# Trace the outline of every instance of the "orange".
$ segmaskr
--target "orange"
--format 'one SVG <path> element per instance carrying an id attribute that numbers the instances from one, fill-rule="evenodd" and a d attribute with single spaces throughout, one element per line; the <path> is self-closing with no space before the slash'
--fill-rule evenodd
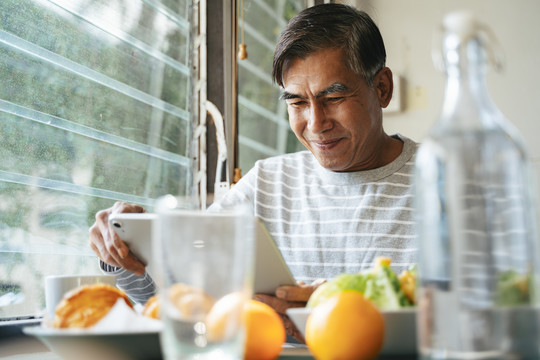
<path id="1" fill-rule="evenodd" d="M 212 307 L 206 317 L 207 335 L 208 339 L 213 342 L 218 342 L 228 340 L 236 333 L 242 322 L 242 318 L 244 310 L 244 305 L 247 299 L 242 292 L 234 292 L 226 295 L 219 299 Z"/>
<path id="2" fill-rule="evenodd" d="M 344 290 L 321 303 L 314 308 L 307 319 L 305 335 L 306 343 L 316 360 L 336 360 L 340 359 L 357 360 L 372 359 L 376 357 L 382 348 L 384 337 L 384 320 L 382 315 L 376 307 L 359 292 L 355 290 Z"/>
<path id="3" fill-rule="evenodd" d="M 250 300 L 245 307 L 246 335 L 246 340 L 244 360 L 267 360 L 276 359 L 279 355 L 286 338 L 286 333 L 284 325 L 281 318 L 273 308 L 266 304 L 255 300 Z"/>

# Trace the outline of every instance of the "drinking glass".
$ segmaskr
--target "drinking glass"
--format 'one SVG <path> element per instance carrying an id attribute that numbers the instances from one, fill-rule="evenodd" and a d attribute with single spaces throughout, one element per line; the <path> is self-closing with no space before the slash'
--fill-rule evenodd
<path id="1" fill-rule="evenodd" d="M 158 200 L 156 208 L 157 217 L 154 229 L 156 263 L 160 266 L 159 275 L 160 297 L 162 302 L 161 316 L 165 324 L 161 336 L 161 344 L 164 358 L 168 360 L 185 359 L 243 359 L 245 339 L 245 329 L 242 318 L 244 304 L 251 298 L 253 289 L 254 221 L 252 213 L 242 206 L 218 212 L 207 212 L 191 209 L 184 199 L 168 196 Z"/>

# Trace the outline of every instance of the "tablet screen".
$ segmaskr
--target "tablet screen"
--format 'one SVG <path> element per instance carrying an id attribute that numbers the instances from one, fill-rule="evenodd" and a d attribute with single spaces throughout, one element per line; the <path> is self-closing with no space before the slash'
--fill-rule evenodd
<path id="1" fill-rule="evenodd" d="M 256 241 L 256 251 L 254 293 L 274 294 L 276 288 L 282 285 L 295 285 L 296 282 L 282 256 L 273 239 L 262 222 L 256 217 L 255 235 Z"/>
<path id="2" fill-rule="evenodd" d="M 255 218 L 255 246 L 254 293 L 274 294 L 276 287 L 283 285 L 295 285 L 296 283 L 280 252 L 271 236 L 260 219 Z M 147 266 L 147 272 L 151 275 L 156 274 L 153 263 L 152 250 L 152 225 L 156 215 L 149 213 L 121 213 L 119 214 L 112 214 L 109 218 L 109 222 L 113 227 L 118 236 L 127 244 L 131 252 Z"/>

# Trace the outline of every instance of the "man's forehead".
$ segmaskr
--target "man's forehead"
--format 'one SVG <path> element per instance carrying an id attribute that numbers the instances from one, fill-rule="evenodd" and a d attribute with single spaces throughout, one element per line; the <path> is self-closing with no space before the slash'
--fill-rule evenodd
<path id="1" fill-rule="evenodd" d="M 356 87 L 357 82 L 361 81 L 361 77 L 348 68 L 348 66 L 342 61 L 332 61 L 342 58 L 335 53 L 317 53 L 309 57 L 302 59 L 297 59 L 291 63 L 283 74 L 283 91 L 296 94 L 317 94 L 330 89 L 333 92 L 338 91 L 342 91 L 346 88 L 350 89 Z"/>
<path id="2" fill-rule="evenodd" d="M 346 57 L 341 49 L 334 49 L 329 48 L 325 49 L 322 49 L 297 56 L 292 57 L 284 61 L 283 66 L 283 71 L 282 76 L 286 77 L 290 70 L 294 68 L 301 68 L 306 66 L 310 68 L 314 66 L 325 66 L 332 65 L 332 68 L 328 68 L 328 70 L 334 69 L 343 65 L 346 67 Z"/>

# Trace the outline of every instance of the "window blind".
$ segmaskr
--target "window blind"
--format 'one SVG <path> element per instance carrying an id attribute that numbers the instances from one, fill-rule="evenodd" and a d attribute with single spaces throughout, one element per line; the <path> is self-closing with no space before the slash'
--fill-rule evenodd
<path id="1" fill-rule="evenodd" d="M 44 308 L 43 282 L 45 276 L 57 274 L 98 273 L 97 260 L 88 245 L 88 229 L 94 221 L 95 213 L 119 200 L 137 203 L 152 211 L 154 198 L 170 193 L 180 195 L 189 192 L 192 174 L 190 143 L 192 128 L 190 117 L 190 75 L 189 0 L 1 0 L 0 5 L 0 196 L 0 319 L 40 314 Z"/>
<path id="2" fill-rule="evenodd" d="M 273 55 L 279 35 L 290 19 L 300 11 L 308 6 L 308 1 L 289 0 L 279 1 L 251 0 L 244 0 L 244 20 L 240 19 L 239 26 L 244 27 L 245 41 L 247 45 L 248 56 L 247 60 L 238 60 L 238 118 L 239 128 L 238 141 L 239 145 L 238 160 L 241 170 L 245 173 L 253 166 L 256 160 L 280 154 L 304 149 L 290 129 L 287 116 L 286 104 L 279 100 L 280 90 L 278 86 L 272 83 L 271 75 Z"/>

